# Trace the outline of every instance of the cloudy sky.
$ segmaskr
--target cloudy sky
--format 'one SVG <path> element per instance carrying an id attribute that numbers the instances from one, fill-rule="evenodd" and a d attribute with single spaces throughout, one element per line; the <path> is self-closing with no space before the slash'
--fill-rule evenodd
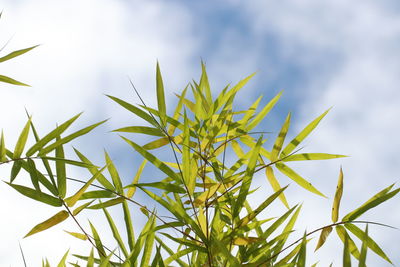
<path id="1" fill-rule="evenodd" d="M 399 181 L 400 160 L 397 154 L 400 144 L 398 137 L 400 106 L 400 3 L 394 0 L 371 1 L 318 0 L 288 1 L 227 0 L 215 1 L 126 1 L 90 0 L 84 1 L 16 0 L 2 0 L 0 8 L 4 11 L 0 24 L 0 46 L 10 40 L 3 53 L 37 44 L 42 44 L 30 53 L 0 66 L 0 73 L 30 84 L 30 89 L 1 84 L 0 121 L 8 146 L 12 147 L 26 119 L 24 107 L 29 110 L 42 134 L 79 112 L 85 111 L 77 125 L 82 126 L 107 118 L 111 118 L 107 125 L 98 128 L 91 138 L 75 144 L 100 162 L 103 147 L 109 151 L 128 178 L 132 170 L 130 161 L 139 162 L 139 157 L 124 148 L 123 143 L 108 131 L 135 121 L 103 96 L 110 94 L 138 103 L 128 82 L 130 77 L 150 106 L 155 103 L 154 77 L 156 60 L 160 62 L 167 90 L 168 103 L 174 104 L 173 92 L 180 92 L 191 79 L 199 76 L 201 59 L 206 62 L 214 92 L 218 92 L 228 83 L 233 83 L 257 70 L 257 74 L 240 96 L 238 106 L 245 107 L 262 94 L 268 99 L 283 89 L 285 94 L 271 116 L 269 128 L 264 130 L 277 131 L 288 111 L 293 111 L 292 135 L 329 107 L 334 107 L 312 137 L 307 140 L 305 150 L 312 152 L 325 152 L 346 154 L 352 157 L 341 160 L 303 164 L 301 172 L 326 194 L 332 198 L 340 164 L 345 172 L 344 212 L 354 208 L 380 189 Z M 22 266 L 18 244 L 19 240 L 28 259 L 35 267 L 44 255 L 59 258 L 71 246 L 85 246 L 64 235 L 61 230 L 76 230 L 71 223 L 25 240 L 21 238 L 33 225 L 50 216 L 55 212 L 25 199 L 2 184 L 0 198 L 1 225 L 0 230 L 0 266 Z M 306 227 L 309 231 L 329 221 L 331 199 L 325 200 L 311 196 L 304 200 L 304 215 L 299 225 L 299 236 Z M 395 263 L 400 261 L 398 245 L 400 231 L 371 227 L 370 232 L 377 242 L 381 244 Z M 363 217 L 400 227 L 399 197 Z M 332 251 L 342 251 L 335 236 L 328 242 L 327 251 L 317 252 L 322 264 L 334 261 L 338 267 L 341 261 Z M 293 185 L 290 189 L 290 203 L 298 203 L 304 199 L 305 192 Z M 370 253 L 371 265 L 385 266 L 383 262 Z M 66 244 L 61 248 L 56 248 L 51 242 Z M 7 173 L 3 168 L 2 179 L 7 180 Z"/>

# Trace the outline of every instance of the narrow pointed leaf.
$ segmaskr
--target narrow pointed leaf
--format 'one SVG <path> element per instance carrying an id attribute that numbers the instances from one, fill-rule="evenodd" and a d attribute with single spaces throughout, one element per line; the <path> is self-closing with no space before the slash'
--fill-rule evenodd
<path id="1" fill-rule="evenodd" d="M 109 213 L 106 209 L 103 209 L 103 211 L 107 219 L 107 221 L 112 232 L 114 238 L 117 242 L 119 247 L 122 251 L 125 257 L 129 256 L 128 255 L 128 252 L 126 248 L 116 225 L 115 224 L 113 219 Z"/>
<path id="2" fill-rule="evenodd" d="M 55 166 L 56 164 L 57 183 L 57 187 L 59 194 L 60 197 L 63 198 L 65 197 L 67 188 L 66 187 L 66 167 L 65 162 L 57 160 L 56 159 Z M 65 158 L 63 146 L 61 145 L 56 147 L 55 152 L 57 158 Z M 56 140 L 59 141 L 61 137 L 57 137 Z"/>
<path id="3" fill-rule="evenodd" d="M 5 144 L 3 130 L 1 134 L 0 147 L 0 162 L 4 162 L 7 161 L 6 153 L 6 149 Z"/>
<path id="4" fill-rule="evenodd" d="M 351 258 L 350 254 L 349 239 L 348 235 L 346 233 L 344 241 L 343 258 L 343 267 L 351 267 Z"/>
<path id="5" fill-rule="evenodd" d="M 302 153 L 300 154 L 295 154 L 288 156 L 283 157 L 282 160 L 286 162 L 291 161 L 295 161 L 314 160 L 326 160 L 339 158 L 346 157 L 348 156 L 335 154 L 319 153 Z"/>
<path id="6" fill-rule="evenodd" d="M 106 151 L 104 151 L 105 157 L 106 162 L 108 171 L 112 179 L 112 181 L 116 190 L 119 194 L 123 194 L 122 183 L 118 172 L 113 162 Z"/>
<path id="7" fill-rule="evenodd" d="M 321 247 L 323 246 L 326 241 L 326 240 L 331 232 L 332 232 L 332 227 L 327 227 L 323 228 L 320 234 L 320 236 L 316 247 L 314 251 L 316 251 Z"/>
<path id="8" fill-rule="evenodd" d="M 20 158 L 20 156 L 21 156 L 27 140 L 29 134 L 31 119 L 29 119 L 27 123 L 25 125 L 18 139 L 14 149 L 13 158 L 16 159 Z"/>
<path id="9" fill-rule="evenodd" d="M 290 168 L 286 165 L 282 163 L 276 163 L 275 166 L 276 166 L 278 170 L 291 179 L 299 185 L 305 189 L 320 196 L 327 197 L 319 191 L 309 182 L 303 178 Z"/>
<path id="10" fill-rule="evenodd" d="M 64 233 L 65 232 L 72 236 L 81 240 L 85 240 L 83 241 L 87 240 L 87 236 L 85 234 L 73 232 L 65 231 L 64 229 Z"/>
<path id="11" fill-rule="evenodd" d="M 65 137 L 60 139 L 52 144 L 48 146 L 43 148 L 39 153 L 39 156 L 42 156 L 47 154 L 52 151 L 59 146 L 64 144 L 68 143 L 74 139 L 80 136 L 84 135 L 88 133 L 98 126 L 106 122 L 108 120 L 104 120 L 100 122 L 99 122 L 84 128 Z"/>
<path id="12" fill-rule="evenodd" d="M 282 151 L 282 157 L 289 155 L 308 135 L 312 132 L 323 118 L 329 111 L 331 109 L 328 109 L 328 110 L 314 120 L 303 129 Z"/>
<path id="13" fill-rule="evenodd" d="M 9 183 L 6 183 L 9 185 L 19 192 L 20 193 L 30 198 L 53 206 L 58 207 L 62 206 L 62 200 L 60 200 L 60 199 L 47 194 L 30 188 L 20 185 L 13 184 Z"/>
<path id="14" fill-rule="evenodd" d="M 366 267 L 366 262 L 367 252 L 368 244 L 367 246 L 368 240 L 368 223 L 366 226 L 366 231 L 365 229 L 364 235 L 362 239 L 362 244 L 359 261 L 359 267 Z"/>
<path id="15" fill-rule="evenodd" d="M 69 217 L 68 211 L 62 210 L 47 220 L 37 225 L 28 232 L 24 237 L 25 238 L 29 236 L 45 230 L 54 226 L 60 223 Z"/>
<path id="16" fill-rule="evenodd" d="M 275 105 L 281 96 L 282 94 L 282 92 L 280 92 L 265 106 L 264 107 L 255 117 L 251 122 L 247 125 L 246 130 L 248 132 L 257 126 L 264 118 L 270 111 Z"/>
<path id="17" fill-rule="evenodd" d="M 28 150 L 26 153 L 27 156 L 31 156 L 42 148 L 48 143 L 52 140 L 61 135 L 82 113 L 79 113 L 59 126 L 58 126 L 52 131 L 38 141 L 30 148 Z"/>
<path id="18" fill-rule="evenodd" d="M 291 113 L 289 113 L 285 120 L 284 124 L 283 124 L 278 136 L 274 144 L 273 148 L 271 152 L 271 161 L 273 162 L 277 160 L 283 144 L 290 125 L 290 123 Z"/>
<path id="19" fill-rule="evenodd" d="M 282 189 L 279 183 L 274 174 L 272 167 L 268 166 L 267 168 L 266 166 L 266 176 L 274 191 L 277 192 Z M 285 207 L 289 209 L 289 205 L 285 196 L 283 192 L 280 195 L 279 193 L 279 198 L 285 206 Z"/>
<path id="20" fill-rule="evenodd" d="M 164 128 L 166 125 L 166 108 L 164 91 L 164 87 L 160 69 L 159 64 L 157 61 L 156 72 L 156 86 L 157 96 L 158 110 L 160 114 L 161 124 Z"/>
<path id="21" fill-rule="evenodd" d="M 339 215 L 339 211 L 340 203 L 343 192 L 343 172 L 341 167 L 337 185 L 334 199 L 332 209 L 332 222 L 336 223 L 338 220 Z"/>
<path id="22" fill-rule="evenodd" d="M 157 136 L 162 137 L 166 135 L 160 130 L 160 129 L 152 127 L 142 126 L 132 126 L 128 127 L 120 128 L 112 131 L 116 132 L 120 132 L 135 133 L 140 133 L 148 135 Z"/>
<path id="23" fill-rule="evenodd" d="M 8 54 L 7 55 L 0 58 L 0 63 L 11 59 L 19 56 L 26 53 L 31 50 L 37 47 L 39 45 L 37 45 L 27 48 L 14 51 Z"/>
<path id="24" fill-rule="evenodd" d="M 17 85 L 23 86 L 27 86 L 29 87 L 30 85 L 23 83 L 9 77 L 2 75 L 0 75 L 0 82 L 1 82 Z"/>

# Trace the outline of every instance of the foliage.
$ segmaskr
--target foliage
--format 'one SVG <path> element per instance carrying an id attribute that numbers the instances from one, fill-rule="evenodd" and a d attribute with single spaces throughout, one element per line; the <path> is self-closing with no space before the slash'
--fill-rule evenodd
<path id="1" fill-rule="evenodd" d="M 264 106 L 260 108 L 261 96 L 246 110 L 234 110 L 234 97 L 254 75 L 248 76 L 232 87 L 228 86 L 214 99 L 204 63 L 200 80 L 189 84 L 178 97 L 178 102 L 172 115 L 167 114 L 167 110 L 161 73 L 157 63 L 156 77 L 157 109 L 148 107 L 143 100 L 141 105 L 135 105 L 113 96 L 107 96 L 128 112 L 143 119 L 146 126 L 125 126 L 114 131 L 123 134 L 142 134 L 155 139 L 142 145 L 125 136 L 120 136 L 132 150 L 141 155 L 143 160 L 132 183 L 125 185 L 114 162 L 106 151 L 104 167 L 98 167 L 76 148 L 75 153 L 79 160 L 71 159 L 64 154 L 64 147 L 74 140 L 87 134 L 106 121 L 101 121 L 69 134 L 65 134 L 80 114 L 62 123 L 43 136 L 39 135 L 30 115 L 12 151 L 6 144 L 2 133 L 0 145 L 0 164 L 12 164 L 10 178 L 7 184 L 21 194 L 36 201 L 60 208 L 56 214 L 33 227 L 24 237 L 39 233 L 70 218 L 76 222 L 81 232 L 66 232 L 75 237 L 91 243 L 92 248 L 88 254 L 71 254 L 67 251 L 57 266 L 80 266 L 75 259 L 85 262 L 86 266 L 232 266 L 305 266 L 307 245 L 311 235 L 320 232 L 316 250 L 322 247 L 333 229 L 343 242 L 343 266 L 350 266 L 352 258 L 359 262 L 359 266 L 366 266 L 366 251 L 372 251 L 390 263 L 388 257 L 368 233 L 368 224 L 379 224 L 358 220 L 364 213 L 396 195 L 400 190 L 392 185 L 384 189 L 339 220 L 339 211 L 343 188 L 343 173 L 341 169 L 332 207 L 332 223 L 300 236 L 296 242 L 288 243 L 289 237 L 295 234 L 293 230 L 301 209 L 301 205 L 290 206 L 282 183 L 275 174 L 279 172 L 310 193 L 325 197 L 321 192 L 289 165 L 294 161 L 322 160 L 340 158 L 344 155 L 320 153 L 301 153 L 299 145 L 312 132 L 327 113 L 326 111 L 308 124 L 293 140 L 285 143 L 291 120 L 289 112 L 270 150 L 266 146 L 266 139 L 262 133 L 254 131 L 266 117 L 281 97 L 281 93 L 275 96 Z M 90 229 L 84 229 L 76 216 L 87 210 L 96 210 L 104 215 L 117 246 L 118 253 L 105 245 L 94 223 L 90 223 Z M 249 196 L 258 192 L 251 185 L 257 173 L 264 173 L 273 193 L 256 206 L 249 204 Z M 134 234 L 130 205 L 137 205 L 148 220 L 138 235 Z M 135 200 L 135 194 L 138 189 L 144 192 L 158 205 L 160 212 L 167 212 L 170 216 L 166 217 Z M 89 170 L 92 176 L 88 181 L 71 178 L 67 175 L 71 165 Z M 158 169 L 159 178 L 155 182 L 141 181 L 141 175 L 148 162 Z M 124 229 L 119 229 L 108 211 L 109 207 L 120 207 L 124 218 Z M 286 211 L 277 218 L 268 217 L 268 207 L 277 201 L 286 207 Z M 170 162 L 161 159 L 161 153 L 167 148 L 174 161 Z M 67 194 L 70 183 L 78 183 L 82 185 L 75 193 Z M 3 57 L 4 61 L 33 49 L 28 48 Z M 32 185 L 28 186 L 16 183 L 23 178 L 29 178 Z M 33 135 L 32 146 L 27 146 L 29 137 Z M 367 224 L 365 230 L 358 227 L 360 223 Z M 50 266 L 48 261 L 44 260 L 41 266 Z M 361 240 L 360 250 L 354 239 Z M 121 236 L 121 232 L 126 232 L 126 238 Z"/>

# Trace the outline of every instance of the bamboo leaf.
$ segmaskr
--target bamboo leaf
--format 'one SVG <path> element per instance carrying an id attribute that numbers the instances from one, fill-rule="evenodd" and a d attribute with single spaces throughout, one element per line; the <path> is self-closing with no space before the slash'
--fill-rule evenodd
<path id="1" fill-rule="evenodd" d="M 271 152 L 271 161 L 273 162 L 277 160 L 283 144 L 290 125 L 290 123 L 291 113 L 289 113 L 286 118 L 284 124 L 283 124 L 278 136 L 276 139 L 275 143 Z"/>
<path id="2" fill-rule="evenodd" d="M 88 209 L 101 209 L 106 208 L 108 207 L 117 205 L 124 202 L 125 198 L 121 197 L 119 197 L 97 204 L 93 205 L 88 207 Z"/>
<path id="3" fill-rule="evenodd" d="M 306 246 L 307 244 L 306 233 L 304 233 L 303 238 L 302 240 L 300 249 L 298 254 L 297 265 L 295 266 L 301 267 L 305 267 L 306 265 Z"/>
<path id="4" fill-rule="evenodd" d="M 279 183 L 274 174 L 272 167 L 268 166 L 267 168 L 266 166 L 266 176 L 274 191 L 277 192 L 282 189 Z M 280 195 L 279 193 L 279 198 L 285 206 L 285 207 L 289 209 L 289 205 L 285 196 L 283 192 Z"/>
<path id="5" fill-rule="evenodd" d="M 393 264 L 389 258 L 379 246 L 371 237 L 367 236 L 365 236 L 365 232 L 355 225 L 348 223 L 350 224 L 345 224 L 345 227 L 358 238 L 364 243 L 364 239 L 366 239 L 366 243 L 368 247 L 369 248 L 375 253 L 385 260 L 392 264 Z"/>
<path id="6" fill-rule="evenodd" d="M 66 263 L 65 262 L 67 258 L 69 251 L 69 249 L 63 256 L 61 260 L 59 262 L 57 266 L 58 267 L 67 267 Z"/>
<path id="7" fill-rule="evenodd" d="M 339 215 L 339 211 L 340 203 L 343 192 L 343 173 L 342 168 L 340 168 L 340 172 L 336 189 L 334 200 L 332 208 L 332 222 L 336 223 L 338 220 Z"/>
<path id="8" fill-rule="evenodd" d="M 1 134 L 0 147 L 0 162 L 4 162 L 7 161 L 6 153 L 6 149 L 5 144 L 3 130 Z"/>
<path id="9" fill-rule="evenodd" d="M 156 86 L 157 96 L 158 110 L 160 114 L 161 124 L 164 128 L 166 125 L 166 108 L 164 91 L 164 87 L 160 69 L 159 64 L 157 61 L 156 72 Z"/>
<path id="10" fill-rule="evenodd" d="M 105 157 L 106 162 L 108 171 L 112 179 L 112 181 L 116 190 L 119 194 L 123 194 L 122 183 L 118 172 L 113 162 L 106 151 L 104 151 Z"/>
<path id="11" fill-rule="evenodd" d="M 147 162 L 146 158 L 141 164 L 138 169 L 134 178 L 131 185 L 136 184 L 137 184 L 145 166 Z M 128 199 L 129 198 L 132 198 L 136 191 L 136 187 L 132 186 L 134 187 L 130 187 L 126 195 Z"/>
<path id="12" fill-rule="evenodd" d="M 343 267 L 351 267 L 351 258 L 350 254 L 349 239 L 348 235 L 346 233 L 344 241 L 343 259 Z"/>
<path id="13" fill-rule="evenodd" d="M 39 180 L 37 174 L 38 171 L 37 170 L 34 161 L 32 159 L 28 158 L 27 161 L 28 164 L 27 164 L 29 168 L 29 172 L 32 183 L 35 189 L 35 190 L 40 191 Z"/>
<path id="14" fill-rule="evenodd" d="M 166 135 L 160 130 L 160 129 L 152 127 L 142 126 L 132 126 L 128 127 L 120 128 L 112 131 L 116 132 L 120 132 L 135 133 L 140 133 L 148 135 L 157 136 L 162 137 Z"/>
<path id="15" fill-rule="evenodd" d="M 106 254 L 101 240 L 96 229 L 90 221 L 89 222 L 90 226 L 92 231 L 92 233 L 96 248 L 98 252 L 100 258 L 102 262 L 104 261 Z"/>
<path id="16" fill-rule="evenodd" d="M 23 86 L 27 86 L 30 87 L 30 85 L 23 83 L 9 77 L 2 75 L 0 75 L 0 82 L 1 82 L 17 85 Z"/>
<path id="17" fill-rule="evenodd" d="M 102 169 L 101 169 L 79 189 L 74 195 L 66 199 L 65 198 L 65 202 L 69 207 L 73 207 L 87 189 L 99 175 L 106 167 L 105 165 Z"/>
<path id="18" fill-rule="evenodd" d="M 27 187 L 20 185 L 13 184 L 9 183 L 5 182 L 12 187 L 20 193 L 30 198 L 53 206 L 58 207 L 62 206 L 62 200 L 60 199 L 47 194 Z"/>
<path id="19" fill-rule="evenodd" d="M 113 219 L 112 218 L 108 211 L 104 208 L 103 211 L 105 215 L 110 228 L 112 232 L 114 238 L 117 242 L 119 247 L 122 251 L 125 257 L 128 257 L 128 252 L 125 246 L 117 227 L 116 226 Z"/>
<path id="20" fill-rule="evenodd" d="M 323 118 L 329 111 L 331 109 L 329 109 L 326 111 L 321 115 L 315 119 L 309 124 L 284 148 L 282 152 L 282 157 L 289 155 L 308 135 L 312 132 Z"/>
<path id="21" fill-rule="evenodd" d="M 56 160 L 55 162 L 56 166 L 57 182 L 57 187 L 59 194 L 60 197 L 63 198 L 65 197 L 67 188 L 66 187 L 66 167 L 65 162 Z M 55 147 L 55 153 L 57 158 L 65 158 L 63 146 L 62 145 Z M 57 137 L 56 140 L 59 141 L 61 137 Z"/>
<path id="22" fill-rule="evenodd" d="M 332 232 L 332 227 L 330 226 L 328 227 L 326 227 L 322 229 L 317 245 L 314 251 L 316 251 L 321 247 L 323 246 L 326 241 L 326 240 L 331 232 Z"/>
<path id="23" fill-rule="evenodd" d="M 378 193 L 371 198 L 358 208 L 350 213 L 343 217 L 342 221 L 353 221 L 367 211 L 375 207 L 389 199 L 395 196 L 400 190 L 400 188 L 396 189 L 391 192 L 389 192 L 393 186 L 394 185 L 391 185 Z"/>
<path id="24" fill-rule="evenodd" d="M 142 110 L 118 98 L 109 95 L 105 95 L 129 111 L 153 125 L 153 126 L 158 127 L 158 124 L 149 114 Z"/>
<path id="25" fill-rule="evenodd" d="M 159 169 L 170 177 L 179 182 L 181 180 L 175 172 L 171 169 L 164 163 L 152 154 L 145 150 L 145 149 L 134 142 L 126 138 L 121 136 L 122 140 L 123 139 L 130 145 L 140 154 L 146 159 Z"/>
<path id="26" fill-rule="evenodd" d="M 30 148 L 28 150 L 26 153 L 27 157 L 31 156 L 42 148 L 48 143 L 52 140 L 61 135 L 82 113 L 79 113 L 59 126 L 58 125 L 55 129 L 39 140 Z"/>
<path id="27" fill-rule="evenodd" d="M 265 106 L 264 107 L 255 117 L 251 122 L 247 125 L 246 130 L 248 132 L 258 125 L 270 111 L 275 105 L 281 96 L 282 94 L 282 92 L 280 92 Z"/>
<path id="28" fill-rule="evenodd" d="M 138 183 L 125 186 L 125 188 L 134 187 L 151 187 L 161 189 L 167 192 L 171 192 L 184 194 L 186 192 L 181 186 L 166 182 L 154 182 L 152 183 Z"/>
<path id="29" fill-rule="evenodd" d="M 0 58 L 0 63 L 11 59 L 19 56 L 26 53 L 31 50 L 37 47 L 39 45 L 37 45 L 27 48 L 11 52 L 12 53 L 7 54 L 7 55 Z"/>
<path id="30" fill-rule="evenodd" d="M 83 204 L 80 206 L 74 209 L 72 213 L 75 216 L 77 216 L 80 212 L 86 208 L 94 202 L 94 200 L 92 200 L 88 202 Z"/>
<path id="31" fill-rule="evenodd" d="M 14 159 L 18 159 L 20 158 L 28 138 L 30 128 L 31 120 L 30 118 L 27 123 L 25 125 L 18 139 L 14 150 L 13 157 Z"/>
<path id="32" fill-rule="evenodd" d="M 61 145 L 68 143 L 74 139 L 80 136 L 84 135 L 88 133 L 98 126 L 106 122 L 108 120 L 104 120 L 100 122 L 99 122 L 84 128 L 73 133 L 65 137 L 60 139 L 52 144 L 48 146 L 43 148 L 39 153 L 39 156 L 43 156 L 54 150 L 56 148 Z"/>
<path id="33" fill-rule="evenodd" d="M 300 154 L 295 154 L 285 157 L 282 158 L 282 161 L 286 162 L 291 161 L 295 161 L 314 160 L 324 160 L 340 158 L 348 156 L 335 154 L 319 153 L 302 153 Z"/>
<path id="34" fill-rule="evenodd" d="M 359 267 L 366 267 L 366 262 L 367 252 L 368 244 L 367 246 L 368 240 L 368 223 L 366 226 L 366 231 L 365 229 L 364 235 L 362 239 L 362 244 L 360 256 L 359 261 Z"/>
<path id="35" fill-rule="evenodd" d="M 72 236 L 81 240 L 87 241 L 85 240 L 87 240 L 87 236 L 85 234 L 73 232 L 65 231 L 64 229 L 64 233 L 65 232 Z"/>
<path id="36" fill-rule="evenodd" d="M 60 223 L 69 217 L 68 211 L 62 210 L 47 220 L 37 225 L 30 230 L 24 237 L 25 238 L 29 236 L 45 230 L 50 228 Z"/>
<path id="37" fill-rule="evenodd" d="M 359 259 L 360 255 L 360 253 L 355 243 L 351 238 L 344 227 L 340 225 L 337 225 L 335 228 L 336 231 L 340 239 L 341 239 L 344 244 L 347 242 L 348 249 L 351 254 L 357 259 Z"/>
<path id="38" fill-rule="evenodd" d="M 276 166 L 278 170 L 291 179 L 299 185 L 305 189 L 320 196 L 327 197 L 319 191 L 309 182 L 303 178 L 290 168 L 286 165 L 282 163 L 276 163 L 275 166 Z"/>

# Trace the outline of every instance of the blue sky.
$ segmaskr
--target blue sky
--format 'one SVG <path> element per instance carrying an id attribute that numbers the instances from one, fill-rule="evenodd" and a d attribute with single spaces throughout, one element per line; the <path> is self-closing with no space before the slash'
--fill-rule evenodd
<path id="1" fill-rule="evenodd" d="M 1 66 L 1 72 L 31 84 L 31 89 L 1 85 L 0 122 L 9 144 L 13 143 L 25 120 L 24 106 L 33 113 L 35 122 L 44 132 L 81 111 L 85 111 L 80 126 L 111 117 L 108 124 L 97 130 L 92 136 L 76 144 L 100 161 L 103 147 L 96 146 L 99 141 L 108 149 L 128 177 L 131 171 L 127 164 L 139 158 L 130 151 L 123 150 L 122 142 L 108 131 L 129 123 L 135 123 L 133 119 L 105 98 L 103 94 L 110 94 L 137 102 L 128 82 L 129 76 L 150 104 L 155 104 L 154 84 L 155 62 L 159 60 L 166 85 L 169 104 L 174 104 L 173 92 L 179 92 L 191 79 L 199 76 L 201 58 L 205 61 L 216 93 L 228 83 L 234 83 L 253 72 L 258 73 L 239 96 L 238 106 L 245 107 L 263 93 L 265 101 L 284 89 L 284 94 L 278 107 L 272 112 L 269 127 L 276 132 L 289 110 L 293 112 L 292 136 L 312 119 L 331 106 L 332 110 L 313 136 L 306 143 L 306 151 L 351 154 L 349 159 L 303 164 L 301 173 L 308 177 L 326 194 L 333 195 L 339 167 L 343 166 L 345 173 L 345 200 L 349 205 L 342 208 L 348 210 L 363 202 L 372 194 L 391 183 L 398 182 L 400 161 L 397 152 L 400 144 L 398 140 L 400 105 L 399 77 L 400 61 L 400 4 L 396 1 L 282 1 L 233 0 L 209 1 L 112 1 L 105 0 L 71 1 L 30 0 L 21 1 L 4 0 L 2 4 L 3 16 L 0 22 L 0 44 L 13 37 L 3 53 L 36 44 L 42 45 L 29 54 Z M 2 185 L 0 189 L 5 193 L 0 196 L 2 203 L 11 199 L 19 203 L 17 208 L 0 205 L 1 212 L 7 215 L 7 225 L 16 226 L 11 229 L 1 229 L 0 265 L 20 266 L 18 239 L 34 224 L 51 215 L 41 205 L 34 205 Z M 330 201 L 311 197 L 304 200 L 305 214 L 299 232 L 305 227 L 309 230 L 329 221 Z M 61 252 L 52 247 L 37 251 L 38 245 L 52 238 L 64 238 L 66 243 L 64 249 L 75 242 L 64 235 L 61 227 L 22 243 L 33 262 L 43 256 Z M 399 231 L 375 229 L 371 231 L 395 262 L 400 262 L 400 254 L 396 245 L 400 237 Z M 400 203 L 398 197 L 370 214 L 393 226 L 400 227 L 400 215 L 394 211 Z M 292 203 L 298 203 L 304 196 L 303 191 L 291 185 Z M 318 253 L 322 264 L 336 260 L 328 251 Z M 370 254 L 372 263 L 381 267 L 384 263 Z M 338 240 L 332 239 L 327 249 L 334 251 Z M 312 220 L 316 211 L 327 219 Z M 33 209 L 25 210 L 23 205 L 32 205 Z"/>

